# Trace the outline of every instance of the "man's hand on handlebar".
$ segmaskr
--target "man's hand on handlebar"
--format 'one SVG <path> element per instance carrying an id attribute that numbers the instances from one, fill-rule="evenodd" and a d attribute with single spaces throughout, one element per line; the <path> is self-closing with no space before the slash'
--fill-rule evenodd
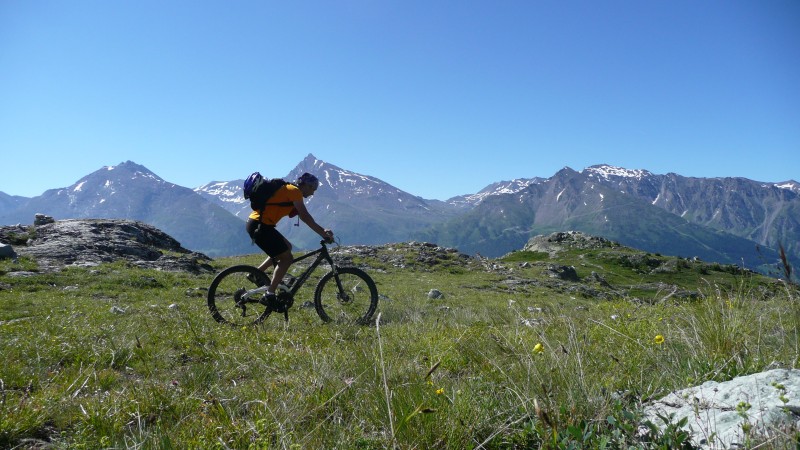
<path id="1" fill-rule="evenodd" d="M 334 243 L 334 234 L 331 230 L 327 229 L 325 230 L 325 234 L 323 237 L 324 241 L 328 244 L 330 244 Z"/>

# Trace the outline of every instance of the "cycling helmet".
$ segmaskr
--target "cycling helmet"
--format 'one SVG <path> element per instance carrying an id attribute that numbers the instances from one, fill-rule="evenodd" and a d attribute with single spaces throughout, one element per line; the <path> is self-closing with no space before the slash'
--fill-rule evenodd
<path id="1" fill-rule="evenodd" d="M 298 184 L 307 184 L 312 185 L 314 189 L 318 188 L 320 183 L 317 177 L 309 173 L 303 173 L 297 180 Z"/>

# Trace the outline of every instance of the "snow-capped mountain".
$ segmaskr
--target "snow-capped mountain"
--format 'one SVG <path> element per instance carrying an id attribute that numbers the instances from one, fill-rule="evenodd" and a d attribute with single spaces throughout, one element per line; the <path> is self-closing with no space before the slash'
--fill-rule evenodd
<path id="1" fill-rule="evenodd" d="M 242 187 L 245 180 L 242 179 L 230 181 L 213 181 L 194 189 L 194 191 L 203 197 L 217 204 L 241 219 L 246 220 L 251 211 L 249 207 L 249 201 L 244 199 Z"/>
<path id="2" fill-rule="evenodd" d="M 491 196 L 519 192 L 531 184 L 543 182 L 543 178 L 518 179 L 493 183 L 475 194 L 458 196 L 444 201 L 423 199 L 401 190 L 374 177 L 346 170 L 316 158 L 313 154 L 309 154 L 299 165 L 283 178 L 288 181 L 294 180 L 305 171 L 319 176 L 321 187 L 315 197 L 333 197 L 340 201 L 372 201 L 383 198 L 406 208 L 417 209 L 422 213 L 443 210 L 452 215 L 455 211 L 473 208 L 484 199 Z M 242 188 L 244 178 L 230 181 L 213 181 L 193 189 L 199 194 L 223 207 L 238 217 L 246 219 L 250 213 L 249 202 L 243 198 Z"/>
<path id="3" fill-rule="evenodd" d="M 672 173 L 665 175 L 657 175 L 642 169 L 634 169 L 634 170 L 603 164 L 590 166 L 582 171 L 580 171 L 590 177 L 596 177 L 610 183 L 629 184 L 630 181 L 640 182 L 650 180 L 655 184 L 662 183 L 665 178 L 689 179 L 703 180 L 712 183 L 724 180 L 740 180 L 747 183 L 755 183 L 766 189 L 773 188 L 783 189 L 800 194 L 800 184 L 796 181 L 792 180 L 768 183 L 755 181 L 739 177 L 696 178 L 686 177 Z"/>
<path id="4" fill-rule="evenodd" d="M 415 239 L 428 241 L 494 257 L 522 247 L 531 236 L 561 230 L 576 230 L 602 236 L 636 248 L 673 255 L 694 256 L 726 263 L 745 263 L 752 266 L 776 261 L 775 249 L 783 245 L 794 264 L 800 263 L 800 185 L 794 180 L 769 184 L 740 178 L 691 178 L 674 174 L 658 175 L 645 170 L 632 170 L 603 164 L 589 167 L 579 172 L 565 168 L 549 178 L 529 178 L 495 183 L 474 194 L 456 197 L 447 201 L 427 200 L 403 191 L 372 176 L 356 173 L 307 155 L 284 179 L 293 181 L 303 172 L 315 173 L 322 181 L 318 192 L 305 202 L 318 223 L 335 231 L 344 244 L 377 244 Z M 169 183 L 143 167 L 130 161 L 93 172 L 67 188 L 53 189 L 31 199 L 0 195 L 0 223 L 31 223 L 34 214 L 41 212 L 57 218 L 121 218 L 139 220 L 155 225 L 180 240 L 184 246 L 213 256 L 255 252 L 241 226 L 251 211 L 241 192 L 242 180 L 212 182 L 193 190 Z M 315 247 L 318 237 L 295 221 L 284 220 L 279 228 L 299 248 Z"/>
<path id="5" fill-rule="evenodd" d="M 218 206 L 204 199 L 190 189 L 167 182 L 143 166 L 127 161 L 115 166 L 106 166 L 82 178 L 69 187 L 48 190 L 40 196 L 29 199 L 17 208 L 0 215 L 0 223 L 31 223 L 36 213 L 44 213 L 57 219 L 80 218 L 101 218 L 138 220 L 157 227 L 179 240 L 184 247 L 213 256 L 251 252 L 252 248 L 240 221 Z"/>
<path id="6" fill-rule="evenodd" d="M 766 247 L 775 249 L 782 245 L 796 253 L 800 253 L 800 193 L 797 182 L 767 183 L 741 178 L 702 178 L 684 177 L 676 174 L 656 175 L 646 171 L 631 171 L 606 165 L 588 167 L 583 172 L 588 178 L 646 201 L 655 206 L 691 222 L 747 239 Z"/>
<path id="7" fill-rule="evenodd" d="M 544 181 L 531 184 L 524 190 L 511 194 L 489 196 L 473 209 L 457 218 L 428 229 L 421 238 L 469 252 L 479 252 L 484 255 L 495 256 L 521 247 L 530 236 L 562 230 L 575 230 L 605 237 L 635 248 L 672 255 L 699 256 L 704 259 L 728 263 L 745 262 L 750 267 L 776 262 L 778 245 L 783 245 L 792 259 L 800 263 L 800 200 L 797 193 L 790 188 L 796 182 L 780 183 L 784 187 L 737 178 L 687 178 L 674 174 L 656 175 L 644 170 L 631 170 L 599 164 L 579 172 L 566 168 Z"/>
<path id="8" fill-rule="evenodd" d="M 470 209 L 476 206 L 485 199 L 492 196 L 506 194 L 513 194 L 523 190 L 532 184 L 542 183 L 545 179 L 536 177 L 529 179 L 516 179 L 509 181 L 502 181 L 491 184 L 475 194 L 471 194 L 454 197 L 447 200 L 447 203 L 460 208 L 466 209 Z"/>
<path id="9" fill-rule="evenodd" d="M 458 209 L 439 201 L 429 201 L 412 195 L 376 178 L 347 170 L 318 159 L 310 153 L 292 170 L 282 178 L 287 181 L 294 181 L 304 172 L 312 173 L 320 179 L 320 186 L 313 197 L 306 200 L 306 205 L 317 222 L 335 231 L 345 242 L 353 244 L 375 244 L 405 240 L 414 232 L 455 215 Z M 244 200 L 242 192 L 243 179 L 226 182 L 212 182 L 195 189 L 197 193 L 221 206 L 242 220 L 246 220 L 251 212 L 248 202 Z M 296 222 L 285 220 L 279 224 L 279 228 L 295 245 L 311 247 L 320 239 L 305 226 L 295 227 Z"/>
<path id="10" fill-rule="evenodd" d="M 309 154 L 288 174 L 280 178 L 290 182 L 296 180 L 303 172 L 314 173 L 320 179 L 320 187 L 314 196 L 309 200 L 307 204 L 321 203 L 321 199 L 326 201 L 353 202 L 368 202 L 375 206 L 387 200 L 405 210 L 430 211 L 430 207 L 425 200 L 402 191 L 376 178 L 349 171 L 317 159 L 313 154 Z M 249 202 L 243 198 L 242 187 L 244 179 L 223 182 L 212 182 L 194 189 L 200 194 L 224 207 L 238 217 L 246 219 L 250 212 Z"/>

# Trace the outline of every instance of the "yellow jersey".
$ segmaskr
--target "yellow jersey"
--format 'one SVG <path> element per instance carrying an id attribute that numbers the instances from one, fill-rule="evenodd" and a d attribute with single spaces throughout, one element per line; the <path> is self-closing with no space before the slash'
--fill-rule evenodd
<path id="1" fill-rule="evenodd" d="M 280 219 L 290 214 L 295 207 L 292 205 L 286 206 L 270 204 L 277 203 L 292 202 L 303 199 L 303 195 L 299 188 L 292 184 L 286 184 L 277 190 L 273 196 L 268 201 L 262 215 L 260 211 L 254 211 L 250 214 L 249 218 L 260 222 L 267 225 L 276 225 Z"/>

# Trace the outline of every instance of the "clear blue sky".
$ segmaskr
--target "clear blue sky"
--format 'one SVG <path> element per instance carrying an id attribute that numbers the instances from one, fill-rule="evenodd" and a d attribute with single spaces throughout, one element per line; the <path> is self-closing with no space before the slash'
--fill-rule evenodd
<path id="1" fill-rule="evenodd" d="M 240 179 L 255 169 L 272 176 L 283 176 L 309 153 L 340 167 L 376 177 L 413 194 L 436 200 L 474 192 L 495 181 L 550 176 L 565 166 L 578 170 L 598 163 L 699 177 L 741 176 L 761 181 L 800 180 L 800 0 L 543 1 L 419 1 L 345 0 L 339 1 L 3 0 L 0 11 L 0 192 L 33 197 L 50 188 L 66 187 L 96 169 L 132 159 L 168 181 L 192 188 L 210 181 Z"/>

